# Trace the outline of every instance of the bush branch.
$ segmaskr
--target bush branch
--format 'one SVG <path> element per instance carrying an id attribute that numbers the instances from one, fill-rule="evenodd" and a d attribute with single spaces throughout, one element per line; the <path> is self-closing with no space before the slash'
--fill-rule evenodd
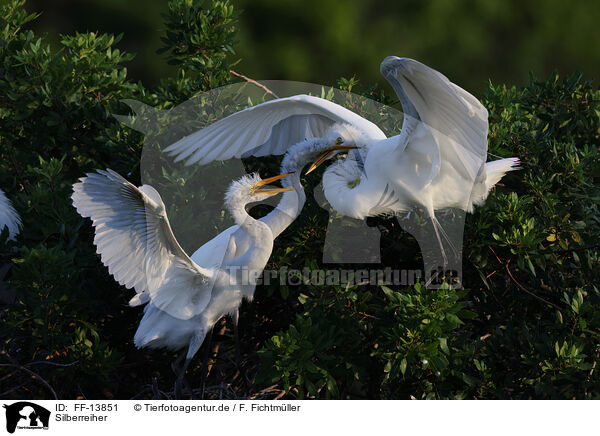
<path id="1" fill-rule="evenodd" d="M 233 70 L 228 71 L 235 76 L 236 76 L 264 90 L 265 92 L 266 93 L 271 95 L 275 98 L 280 98 L 275 93 L 265 86 L 250 78 Z"/>

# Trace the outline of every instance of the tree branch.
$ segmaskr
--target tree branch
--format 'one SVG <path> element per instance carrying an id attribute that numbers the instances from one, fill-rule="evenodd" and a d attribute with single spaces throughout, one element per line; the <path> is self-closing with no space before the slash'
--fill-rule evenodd
<path id="1" fill-rule="evenodd" d="M 487 246 L 492 252 L 500 264 L 504 266 L 508 274 L 512 280 L 518 287 L 529 295 L 539 300 L 540 301 L 553 307 L 560 311 L 561 311 L 561 307 L 551 302 L 544 299 L 544 298 L 540 297 L 527 289 L 516 280 L 511 271 L 509 267 L 510 259 L 508 261 L 504 262 L 501 260 L 491 246 Z"/>
<path id="2" fill-rule="evenodd" d="M 0 364 L 1 367 L 12 367 L 17 368 L 29 374 L 33 377 L 37 379 L 45 386 L 49 389 L 53 396 L 55 400 L 59 399 L 55 391 L 50 384 L 43 379 L 40 375 L 32 371 L 24 366 L 15 364 Z"/>
<path id="3" fill-rule="evenodd" d="M 252 79 L 248 78 L 248 77 L 233 70 L 228 71 L 235 76 L 236 76 L 243 79 L 248 82 L 264 90 L 265 92 L 266 93 L 271 95 L 276 98 L 280 98 L 275 93 L 265 86 Z"/>

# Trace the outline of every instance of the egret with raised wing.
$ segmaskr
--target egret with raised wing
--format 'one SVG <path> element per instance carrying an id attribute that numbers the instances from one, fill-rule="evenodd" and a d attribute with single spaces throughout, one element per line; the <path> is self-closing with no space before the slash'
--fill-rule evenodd
<path id="1" fill-rule="evenodd" d="M 335 210 L 344 215 L 359 219 L 382 214 L 401 214 L 422 208 L 431 220 L 443 259 L 447 263 L 442 237 L 454 252 L 459 242 L 445 231 L 436 218 L 436 209 L 453 208 L 469 212 L 485 200 L 491 188 L 506 172 L 517 168 L 518 158 L 508 158 L 486 163 L 487 151 L 488 112 L 477 99 L 435 70 L 412 59 L 389 56 L 382 62 L 380 70 L 393 87 L 403 107 L 404 117 L 400 134 L 388 138 L 376 124 L 333 102 L 313 96 L 299 95 L 269 101 L 232 114 L 178 141 L 164 150 L 179 160 L 185 160 L 186 164 L 205 163 L 217 158 L 221 159 L 284 153 L 288 145 L 305 139 L 320 138 L 329 141 L 330 146 L 343 145 L 358 147 L 346 159 L 337 161 L 326 170 L 322 178 L 325 196 Z M 309 171 L 315 168 L 329 156 L 324 152 Z"/>
<path id="2" fill-rule="evenodd" d="M 257 174 L 245 176 L 231 184 L 225 199 L 227 208 L 248 239 L 247 247 L 229 260 L 213 258 L 207 262 L 202 247 L 190 257 L 183 250 L 173 235 L 164 204 L 158 192 L 148 184 L 137 188 L 111 169 L 89 174 L 74 185 L 73 204 L 82 216 L 91 218 L 95 229 L 95 244 L 103 262 L 118 282 L 129 288 L 134 288 L 137 294 L 131 301 L 131 306 L 147 303 L 144 314 L 134 338 L 135 346 L 177 350 L 187 346 L 186 360 L 178 371 L 175 389 L 176 395 L 180 396 L 181 381 L 191 360 L 216 322 L 225 315 L 235 315 L 243 298 L 252 299 L 257 279 L 269 259 L 273 245 L 273 233 L 268 225 L 251 217 L 245 209 L 246 205 L 295 188 L 276 188 L 264 186 L 288 175 L 285 174 L 262 180 Z"/>

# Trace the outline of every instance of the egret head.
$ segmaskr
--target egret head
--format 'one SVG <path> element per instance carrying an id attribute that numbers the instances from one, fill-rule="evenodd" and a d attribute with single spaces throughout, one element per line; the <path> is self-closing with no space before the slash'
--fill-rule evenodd
<path id="1" fill-rule="evenodd" d="M 348 124 L 336 124 L 325 134 L 321 148 L 316 158 L 308 169 L 306 173 L 307 174 L 313 171 L 324 162 L 328 159 L 342 152 L 357 149 L 364 143 L 361 139 L 362 134 L 358 129 Z"/>
<path id="2" fill-rule="evenodd" d="M 295 188 L 284 188 L 269 186 L 267 185 L 289 175 L 289 173 L 283 174 L 269 178 L 263 179 L 256 173 L 246 175 L 239 179 L 232 182 L 229 187 L 225 197 L 226 204 L 234 207 L 264 200 L 281 192 L 293 190 Z"/>
<path id="3" fill-rule="evenodd" d="M 307 163 L 313 162 L 323 154 L 328 152 L 332 145 L 335 144 L 335 140 L 329 142 L 322 138 L 310 138 L 293 145 L 287 151 L 281 163 L 281 173 L 293 173 L 301 171 Z M 338 150 L 334 150 L 328 157 L 330 157 L 337 153 L 344 151 L 346 148 L 340 146 Z M 289 183 L 288 179 L 281 182 L 286 187 Z"/>
<path id="4" fill-rule="evenodd" d="M 330 144 L 337 142 L 340 144 L 355 146 L 361 146 L 364 142 L 363 137 L 364 135 L 361 130 L 350 124 L 346 123 L 336 123 L 327 131 L 323 138 L 323 139 Z"/>

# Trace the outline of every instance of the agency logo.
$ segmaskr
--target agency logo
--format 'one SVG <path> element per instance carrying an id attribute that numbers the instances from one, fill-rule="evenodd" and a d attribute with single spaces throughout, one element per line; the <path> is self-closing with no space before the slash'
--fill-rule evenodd
<path id="1" fill-rule="evenodd" d="M 51 412 L 43 407 L 31 402 L 22 401 L 8 405 L 4 404 L 6 419 L 6 428 L 9 433 L 14 433 L 16 429 L 48 429 L 50 416 Z"/>

